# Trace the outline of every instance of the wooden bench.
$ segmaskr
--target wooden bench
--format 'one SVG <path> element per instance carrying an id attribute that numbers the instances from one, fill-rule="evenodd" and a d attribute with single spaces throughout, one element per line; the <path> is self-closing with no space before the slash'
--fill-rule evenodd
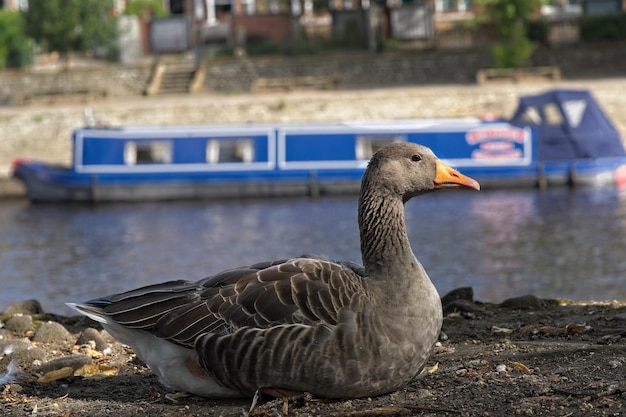
<path id="1" fill-rule="evenodd" d="M 484 69 L 478 71 L 476 79 L 478 84 L 484 84 L 490 82 L 499 82 L 506 81 L 515 83 L 532 80 L 545 79 L 556 81 L 561 79 L 561 73 L 559 67 L 549 66 L 543 67 L 510 68 L 500 69 Z"/>
<path id="2" fill-rule="evenodd" d="M 285 91 L 300 90 L 304 89 L 311 90 L 321 90 L 336 89 L 339 83 L 338 77 L 334 76 L 296 76 L 292 77 L 283 77 L 261 78 L 257 79 L 251 84 L 251 92 Z"/>

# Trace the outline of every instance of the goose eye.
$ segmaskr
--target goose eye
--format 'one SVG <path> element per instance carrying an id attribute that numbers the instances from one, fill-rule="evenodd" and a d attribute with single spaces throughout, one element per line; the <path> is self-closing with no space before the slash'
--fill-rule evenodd
<path id="1" fill-rule="evenodd" d="M 415 154 L 411 156 L 411 160 L 415 162 L 421 161 L 422 160 L 422 156 L 419 154 Z"/>

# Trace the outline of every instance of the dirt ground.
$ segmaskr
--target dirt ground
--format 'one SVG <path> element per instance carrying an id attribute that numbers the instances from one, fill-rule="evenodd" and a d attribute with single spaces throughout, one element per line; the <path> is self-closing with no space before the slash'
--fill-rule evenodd
<path id="1" fill-rule="evenodd" d="M 0 318 L 0 416 L 98 417 L 103 416 L 132 417 L 145 415 L 175 417 L 218 416 L 323 416 L 346 417 L 377 416 L 506 416 L 521 415 L 554 416 L 616 416 L 626 414 L 626 302 L 575 302 L 563 300 L 544 300 L 531 296 L 514 298 L 497 305 L 473 301 L 471 291 L 464 290 L 443 298 L 446 312 L 441 341 L 423 373 L 400 391 L 378 397 L 353 400 L 327 400 L 306 396 L 286 400 L 261 397 L 251 411 L 252 400 L 228 401 L 212 400 L 170 392 L 164 388 L 130 349 L 116 342 L 103 331 L 80 335 L 89 327 L 98 325 L 86 318 L 52 316 L 32 309 L 7 308 Z M 50 330 L 51 322 L 61 324 L 69 333 L 60 326 L 60 334 Z"/>

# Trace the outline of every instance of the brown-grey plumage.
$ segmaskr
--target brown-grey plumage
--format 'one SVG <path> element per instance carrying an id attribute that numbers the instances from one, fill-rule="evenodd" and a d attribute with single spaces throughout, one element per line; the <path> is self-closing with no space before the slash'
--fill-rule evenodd
<path id="1" fill-rule="evenodd" d="M 175 281 L 150 286 L 72 306 L 81 312 L 99 321 L 119 340 L 131 346 L 166 385 L 207 397 L 232 397 L 250 395 L 259 390 L 278 396 L 299 392 L 309 392 L 322 397 L 359 397 L 379 395 L 402 387 L 420 372 L 430 354 L 441 327 L 442 313 L 439 296 L 423 268 L 412 252 L 405 228 L 404 203 L 414 196 L 440 188 L 462 188 L 479 189 L 478 183 L 442 164 L 428 148 L 416 144 L 399 143 L 385 146 L 374 155 L 363 177 L 358 216 L 363 266 L 310 256 L 257 264 L 225 271 L 197 282 Z"/>

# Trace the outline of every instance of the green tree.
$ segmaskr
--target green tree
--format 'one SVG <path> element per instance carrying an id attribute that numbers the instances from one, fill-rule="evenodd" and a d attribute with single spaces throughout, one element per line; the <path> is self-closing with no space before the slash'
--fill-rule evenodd
<path id="1" fill-rule="evenodd" d="M 147 20 L 153 17 L 164 17 L 168 15 L 168 12 L 164 9 L 163 5 L 163 1 L 159 0 L 128 0 L 125 11 L 126 14 L 133 15 L 138 17 L 143 20 Z"/>
<path id="2" fill-rule="evenodd" d="M 31 39 L 24 35 L 23 21 L 19 12 L 4 10 L 0 10 L 0 70 L 7 67 L 16 68 L 24 67 L 29 64 L 31 59 L 33 43 Z"/>
<path id="3" fill-rule="evenodd" d="M 493 53 L 495 65 L 500 68 L 506 68 L 527 66 L 536 45 L 527 38 L 527 24 L 537 10 L 542 1 L 538 0 L 476 0 L 483 8 L 480 18 L 492 24 L 495 29 L 499 42 L 493 47 Z"/>
<path id="4" fill-rule="evenodd" d="M 78 45 L 77 52 L 91 51 L 100 56 L 110 56 L 117 51 L 117 18 L 114 14 L 113 0 L 79 0 L 80 6 L 79 10 L 78 41 Z"/>
<path id="5" fill-rule="evenodd" d="M 84 52 L 89 51 L 101 54 L 112 49 L 116 42 L 117 23 L 113 10 L 113 0 L 29 0 L 29 8 L 24 14 L 26 33 L 38 42 L 45 52 L 56 51 L 64 55 L 70 52 Z"/>

